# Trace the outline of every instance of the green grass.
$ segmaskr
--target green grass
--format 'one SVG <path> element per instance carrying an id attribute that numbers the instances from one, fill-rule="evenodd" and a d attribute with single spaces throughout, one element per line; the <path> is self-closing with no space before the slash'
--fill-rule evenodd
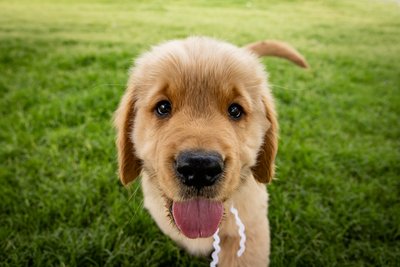
<path id="1" fill-rule="evenodd" d="M 400 266 L 400 6 L 394 1 L 241 1 L 196 1 L 188 5 L 183 1 L 104 1 L 0 1 L 0 266 L 208 266 L 209 260 L 189 256 L 161 233 L 142 206 L 142 196 L 137 183 L 128 191 L 121 186 L 116 175 L 116 154 L 111 117 L 124 90 L 129 66 L 136 56 L 158 42 L 195 34 L 217 37 L 239 45 L 265 38 L 286 39 L 304 53 L 313 69 L 305 72 L 280 59 L 264 59 L 277 101 L 281 128 L 277 178 L 269 187 L 270 197 L 269 215 L 272 232 L 271 266 Z"/>

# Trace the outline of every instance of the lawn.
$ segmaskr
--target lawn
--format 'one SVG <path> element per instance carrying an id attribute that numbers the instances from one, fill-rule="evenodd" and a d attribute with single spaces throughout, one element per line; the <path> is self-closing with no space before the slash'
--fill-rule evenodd
<path id="1" fill-rule="evenodd" d="M 283 60 L 270 58 L 262 60 L 269 72 L 280 118 L 280 145 L 277 161 L 277 178 L 268 188 L 270 195 L 269 215 L 272 235 L 271 266 L 400 266 L 400 6 L 398 1 L 358 0 L 292 1 L 193 1 L 189 4 L 184 1 L 0 1 L 0 266 L 208 266 L 209 259 L 191 257 L 160 232 L 144 209 L 139 182 L 127 190 L 118 181 L 112 115 L 124 90 L 128 70 L 134 58 L 152 45 L 173 38 L 183 38 L 190 35 L 208 35 L 240 45 L 262 39 L 279 39 L 288 41 L 298 48 L 308 59 L 312 69 L 305 71 Z"/>

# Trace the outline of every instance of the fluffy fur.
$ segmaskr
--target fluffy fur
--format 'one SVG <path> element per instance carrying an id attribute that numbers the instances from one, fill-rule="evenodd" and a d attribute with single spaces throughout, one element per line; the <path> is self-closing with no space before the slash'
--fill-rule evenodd
<path id="1" fill-rule="evenodd" d="M 186 200 L 197 196 L 224 202 L 225 215 L 220 225 L 221 249 L 219 266 L 267 266 L 269 261 L 270 239 L 267 211 L 268 197 L 265 184 L 271 181 L 274 175 L 274 162 L 277 151 L 277 135 L 278 127 L 273 98 L 270 92 L 264 67 L 259 61 L 258 56 L 270 55 L 284 57 L 303 67 L 308 65 L 298 52 L 285 43 L 267 41 L 255 43 L 242 48 L 223 42 L 203 37 L 192 37 L 184 40 L 171 41 L 155 47 L 137 59 L 131 73 L 127 89 L 115 114 L 115 125 L 117 129 L 117 143 L 120 180 L 126 185 L 141 174 L 145 206 L 162 231 L 191 253 L 197 255 L 208 255 L 212 250 L 212 237 L 206 238 L 190 239 L 181 234 L 175 225 L 171 213 L 172 202 Z M 223 158 L 225 165 L 223 178 L 216 184 L 200 191 L 195 191 L 180 183 L 175 174 L 173 167 L 174 160 L 181 151 L 198 149 L 218 152 Z M 234 217 L 228 212 L 232 202 L 238 210 L 241 218 L 246 227 L 247 249 L 241 257 L 235 256 L 240 244 Z M 169 100 L 172 105 L 172 113 L 166 118 L 161 118 L 155 114 L 156 104 L 163 100 Z M 234 120 L 228 116 L 227 109 L 231 103 L 238 103 L 243 107 L 244 115 L 240 120 Z"/>

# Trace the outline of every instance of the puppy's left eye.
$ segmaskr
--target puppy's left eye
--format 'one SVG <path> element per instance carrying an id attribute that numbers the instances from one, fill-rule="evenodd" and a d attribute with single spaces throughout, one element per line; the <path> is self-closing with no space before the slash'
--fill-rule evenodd
<path id="1" fill-rule="evenodd" d="M 235 120 L 237 120 L 241 118 L 243 116 L 244 112 L 242 106 L 236 103 L 232 103 L 228 108 L 228 113 L 231 118 Z"/>

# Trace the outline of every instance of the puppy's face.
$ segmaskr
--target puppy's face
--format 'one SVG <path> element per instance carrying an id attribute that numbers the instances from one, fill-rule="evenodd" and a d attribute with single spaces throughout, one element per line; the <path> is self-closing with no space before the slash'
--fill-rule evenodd
<path id="1" fill-rule="evenodd" d="M 117 112 L 116 123 L 118 130 L 118 141 L 121 180 L 126 183 L 135 178 L 140 170 L 144 171 L 165 200 L 179 229 L 190 238 L 211 236 L 220 219 L 221 205 L 247 179 L 253 179 L 253 175 L 261 182 L 268 182 L 273 176 L 273 163 L 276 151 L 276 124 L 272 99 L 267 87 L 266 76 L 262 66 L 256 57 L 246 50 L 224 43 L 204 38 L 190 38 L 186 40 L 170 42 L 157 47 L 137 60 L 129 82 L 127 91 Z M 183 216 L 191 216 L 194 209 L 199 209 L 198 213 L 211 217 L 203 219 L 213 221 L 215 226 L 194 226 L 181 223 Z"/>

